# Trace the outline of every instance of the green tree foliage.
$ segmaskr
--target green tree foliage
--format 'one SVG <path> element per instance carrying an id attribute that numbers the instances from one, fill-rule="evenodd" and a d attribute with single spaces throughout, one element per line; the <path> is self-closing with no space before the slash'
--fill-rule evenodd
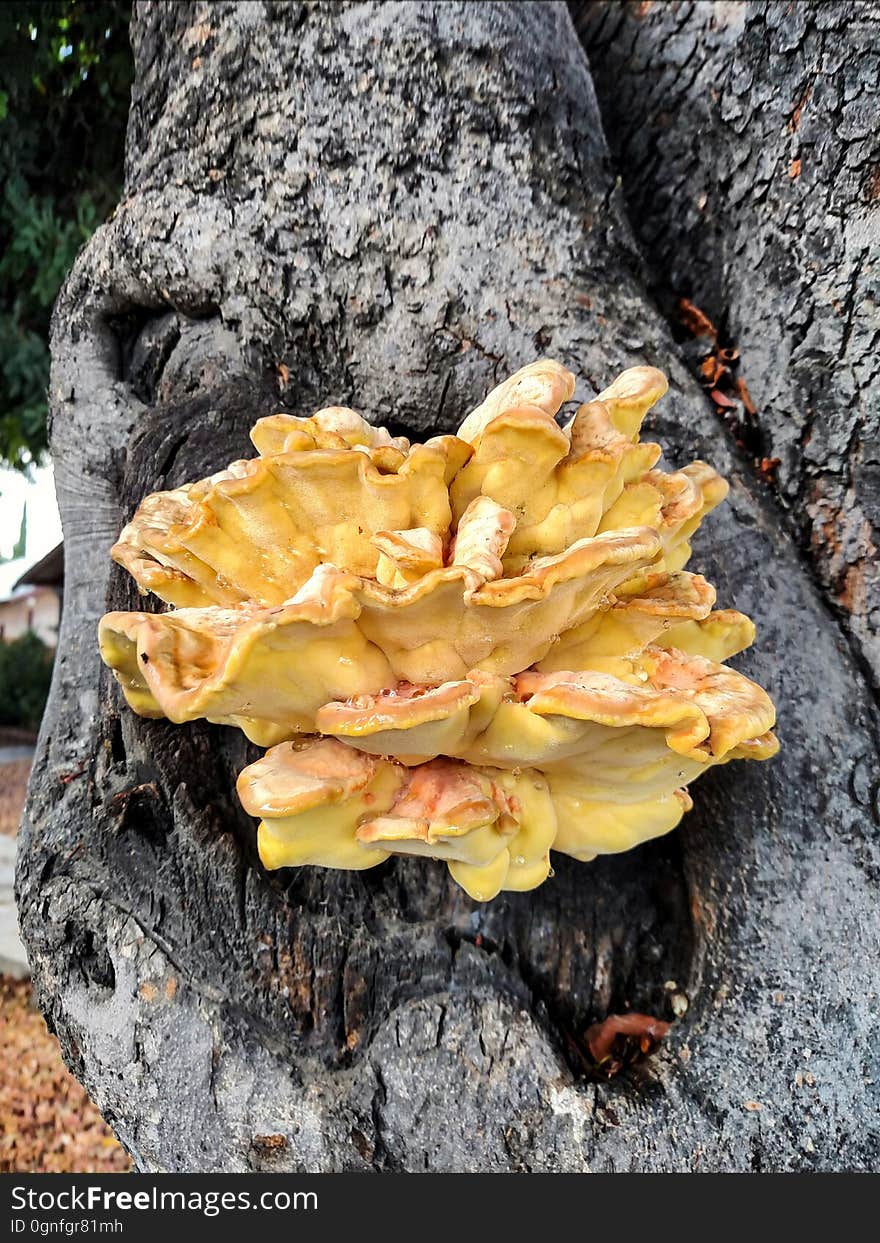
<path id="1" fill-rule="evenodd" d="M 49 315 L 58 290 L 79 248 L 119 200 L 132 67 L 128 33 L 130 0 L 19 0 L 0 4 L 0 462 L 20 468 L 41 457 L 46 447 L 46 399 Z"/>
<path id="2" fill-rule="evenodd" d="M 53 653 L 34 632 L 30 631 L 15 640 L 0 643 L 0 725 L 15 726 L 36 731 L 40 723 L 50 687 L 53 659 Z"/>

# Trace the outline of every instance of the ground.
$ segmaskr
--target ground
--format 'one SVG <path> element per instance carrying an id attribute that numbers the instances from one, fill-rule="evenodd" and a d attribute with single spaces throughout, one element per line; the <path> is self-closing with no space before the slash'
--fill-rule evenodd
<path id="1" fill-rule="evenodd" d="M 25 800 L 28 774 L 30 770 L 31 763 L 30 759 L 18 759 L 2 765 L 0 772 L 0 834 L 12 837 L 16 836 Z"/>
<path id="2" fill-rule="evenodd" d="M 0 975 L 0 1173 L 25 1172 L 86 1173 L 126 1172 L 132 1164 L 81 1086 L 64 1067 L 57 1041 L 32 1003 L 30 982 Z M 0 765 L 0 835 L 15 837 L 25 798 L 30 759 L 22 758 Z"/>
<path id="3" fill-rule="evenodd" d="M 40 1014 L 32 1005 L 30 983 L 3 976 L 0 980 L 0 1164 L 0 1173 L 108 1173 L 129 1171 L 131 1163 L 83 1089 L 63 1065 L 57 1041 L 48 1031 Z"/>

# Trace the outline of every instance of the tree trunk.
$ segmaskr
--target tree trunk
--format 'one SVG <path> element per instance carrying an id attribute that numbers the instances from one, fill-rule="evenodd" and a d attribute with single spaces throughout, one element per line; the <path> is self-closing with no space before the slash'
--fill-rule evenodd
<path id="1" fill-rule="evenodd" d="M 861 675 L 770 501 L 677 354 L 668 328 L 649 300 L 610 164 L 586 62 L 563 4 L 139 4 L 132 29 L 136 63 L 124 201 L 79 259 L 55 310 L 52 437 L 68 562 L 64 627 L 22 842 L 19 887 L 25 937 L 43 1006 L 68 1059 L 143 1170 L 610 1170 L 868 1168 L 878 1156 L 875 981 L 880 905 L 877 888 L 877 719 Z M 144 492 L 204 475 L 245 452 L 250 422 L 279 404 L 298 414 L 330 402 L 351 403 L 383 423 L 421 433 L 452 428 L 495 380 L 542 353 L 556 356 L 597 390 L 623 366 L 646 360 L 669 372 L 672 388 L 651 428 L 677 465 L 698 454 L 732 479 L 731 499 L 701 538 L 698 557 L 723 601 L 755 616 L 760 642 L 743 663 L 778 699 L 782 753 L 772 764 L 715 770 L 694 789 L 696 808 L 675 835 L 587 866 L 562 858 L 542 889 L 477 906 L 452 884 L 443 866 L 399 860 L 362 874 L 305 869 L 267 875 L 256 860 L 253 825 L 234 797 L 234 776 L 255 753 L 234 730 L 135 718 L 98 660 L 94 627 L 104 610 L 134 605 L 134 588 L 106 551 Z M 607 1084 L 584 1080 L 576 1049 L 587 1023 L 628 1006 L 670 1018 L 671 993 L 687 995 L 690 1007 L 656 1057 Z"/>
<path id="2" fill-rule="evenodd" d="M 621 172 L 626 203 L 638 237 L 653 262 L 653 284 L 663 307 L 684 296 L 706 312 L 741 355 L 741 369 L 758 412 L 739 411 L 738 432 L 757 460 L 780 459 L 768 472 L 800 545 L 810 558 L 825 595 L 842 614 L 876 686 L 880 688 L 880 354 L 880 136 L 877 120 L 880 103 L 880 5 L 873 0 L 851 2 L 642 4 L 605 0 L 571 5 L 590 60 L 609 142 Z"/>

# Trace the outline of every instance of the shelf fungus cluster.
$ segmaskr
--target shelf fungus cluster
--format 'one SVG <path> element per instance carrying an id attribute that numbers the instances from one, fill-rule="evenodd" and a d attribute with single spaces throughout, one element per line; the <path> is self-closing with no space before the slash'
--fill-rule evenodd
<path id="1" fill-rule="evenodd" d="M 457 432 L 412 445 L 344 408 L 325 408 L 308 419 L 279 414 L 259 420 L 251 433 L 258 456 L 194 484 L 146 497 L 112 551 L 113 558 L 169 607 L 160 612 L 109 613 L 100 624 L 100 649 L 135 713 L 179 723 L 201 718 L 238 728 L 267 751 L 238 778 L 238 794 L 247 812 L 259 818 L 258 849 L 266 868 L 307 865 L 366 870 L 397 854 L 444 860 L 456 881 L 476 900 L 537 887 L 551 874 L 551 849 L 585 861 L 671 831 L 691 805 L 686 786 L 713 764 L 774 755 L 774 708 L 765 691 L 723 662 L 753 641 L 753 625 L 742 613 L 714 609 L 715 591 L 703 577 L 684 569 L 699 521 L 726 496 L 726 483 L 704 462 L 671 473 L 657 469 L 660 447 L 638 439 L 642 417 L 667 388 L 664 376 L 652 367 L 634 367 L 563 423 L 558 412 L 574 395 L 574 376 L 546 359 L 526 367 L 490 393 Z"/>

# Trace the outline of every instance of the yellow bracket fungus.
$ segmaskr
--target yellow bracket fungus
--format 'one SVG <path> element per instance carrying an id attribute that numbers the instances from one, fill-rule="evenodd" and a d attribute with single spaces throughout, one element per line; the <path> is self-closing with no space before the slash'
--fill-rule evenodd
<path id="1" fill-rule="evenodd" d="M 573 375 L 553 360 L 539 360 L 498 386 L 452 435 L 413 445 L 342 407 L 327 408 L 306 419 L 279 413 L 259 420 L 251 433 L 258 456 L 196 483 L 145 498 L 111 552 L 140 585 L 169 605 L 163 612 L 108 613 L 99 624 L 100 650 L 134 712 L 179 723 L 202 718 L 241 729 L 267 752 L 239 776 L 238 790 L 244 809 L 257 818 L 259 855 L 267 868 L 309 865 L 358 870 L 375 866 L 395 854 L 443 859 L 455 880 L 476 900 L 534 888 L 549 877 L 551 849 L 583 860 L 629 848 L 674 828 L 692 803 L 685 786 L 709 767 L 736 759 L 767 759 L 776 752 L 773 704 L 762 689 L 723 662 L 753 642 L 752 621 L 732 609 L 715 610 L 715 589 L 685 568 L 697 526 L 726 495 L 727 484 L 704 462 L 670 473 L 657 468 L 660 446 L 638 439 L 643 417 L 667 389 L 664 375 L 652 367 L 633 367 L 566 420 L 559 413 L 576 389 Z"/>

